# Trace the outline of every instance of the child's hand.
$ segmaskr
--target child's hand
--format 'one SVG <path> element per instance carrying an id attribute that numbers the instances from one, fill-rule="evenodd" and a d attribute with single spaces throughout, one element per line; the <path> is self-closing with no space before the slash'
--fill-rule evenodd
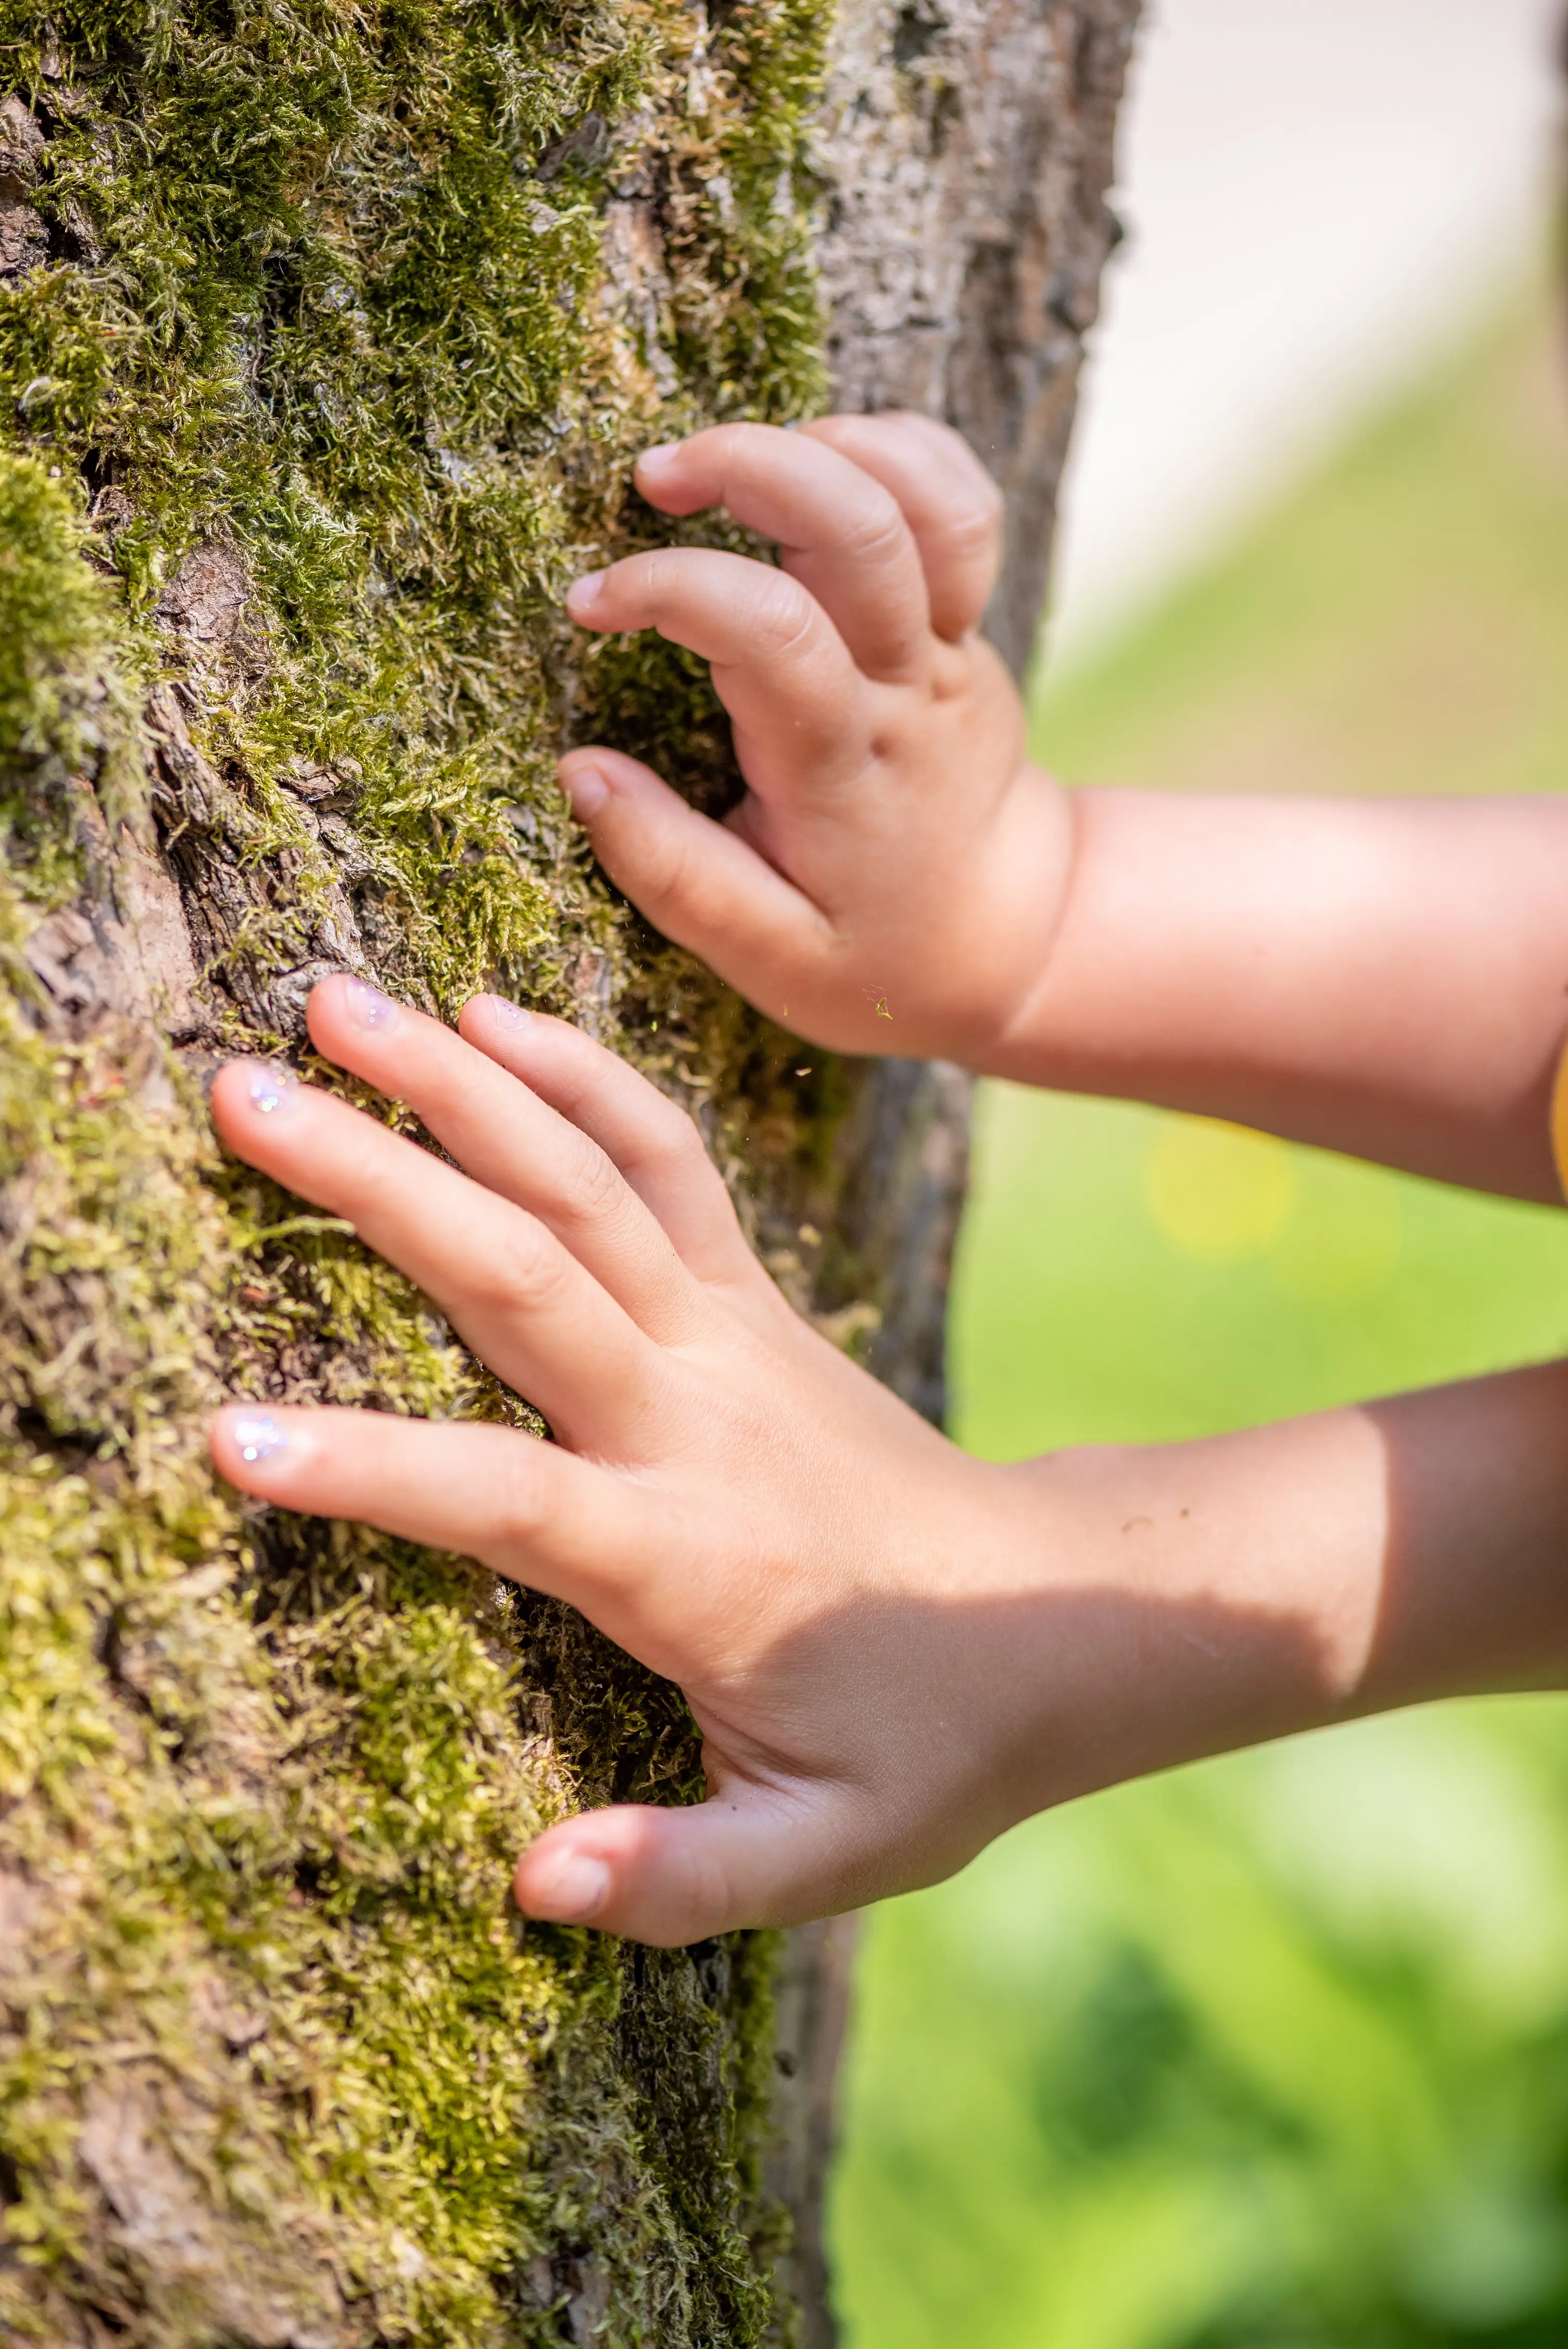
<path id="1" fill-rule="evenodd" d="M 556 1444 L 491 1425 L 420 1423 L 359 1411 L 231 1408 L 215 1423 L 213 1454 L 231 1482 L 292 1509 L 362 1518 L 397 1534 L 458 1550 L 576 1605 L 613 1639 L 685 1690 L 702 1734 L 711 1798 L 701 1808 L 624 1808 L 587 1815 L 544 1835 L 521 1861 L 518 1893 L 526 1909 L 674 1944 L 741 1924 L 791 1922 L 942 1876 L 1039 1801 L 1089 1783 L 1102 1766 L 1103 1733 L 1067 1682 L 1088 1665 L 1096 1638 L 1050 1549 L 1051 1509 L 1030 1474 L 969 1461 L 795 1316 L 751 1255 L 691 1122 L 626 1066 L 567 1026 L 482 997 L 467 1007 L 459 1036 L 352 979 L 335 977 L 312 996 L 310 1032 L 322 1052 L 413 1107 L 466 1174 L 328 1095 L 253 1061 L 230 1065 L 215 1085 L 214 1110 L 228 1146 L 356 1228 L 420 1285 L 480 1357 L 550 1416 Z"/>
<path id="2" fill-rule="evenodd" d="M 1023 759 L 1019 701 L 999 662 L 975 633 L 996 565 L 996 491 L 956 436 L 917 416 L 836 417 L 788 432 L 749 424 L 717 428 L 645 456 L 635 476 L 645 498 L 677 515 L 718 504 L 783 547 L 779 569 L 716 550 L 674 547 L 632 557 L 575 586 L 568 608 L 585 627 L 657 630 L 707 658 L 749 792 L 724 825 L 707 821 L 636 761 L 599 747 L 569 753 L 562 776 L 605 868 L 645 915 L 775 1019 L 830 1048 L 954 1059 L 983 1073 L 1199 1111 L 1453 1182 L 1550 1200 L 1560 1196 L 1547 1141 L 1547 1103 L 1563 1040 L 1563 939 L 1568 936 L 1568 801 L 1301 801 L 1058 789 Z"/>
<path id="3" fill-rule="evenodd" d="M 216 1120 L 230 1148 L 355 1227 L 419 1284 L 482 1360 L 550 1416 L 556 1444 L 489 1424 L 421 1423 L 357 1411 L 232 1406 L 214 1423 L 213 1455 L 231 1482 L 291 1509 L 350 1517 L 475 1557 L 500 1573 L 566 1598 L 645 1664 L 682 1684 L 701 1729 L 712 1798 L 702 1808 L 601 1811 L 551 1831 L 522 1859 L 518 1893 L 530 1910 L 676 1944 L 743 1923 L 796 1920 L 947 1871 L 1004 1823 L 992 1657 L 955 1658 L 950 1631 L 956 1578 L 969 1573 L 1002 1604 L 1020 1515 L 1004 1473 L 972 1464 L 792 1313 L 750 1252 L 693 1123 L 638 1075 L 571 1027 L 483 996 L 466 1008 L 461 1036 L 341 976 L 316 988 L 308 1013 L 317 1049 L 414 1109 L 467 1174 L 267 1063 L 231 1063 L 214 1086 Z"/>
<path id="4" fill-rule="evenodd" d="M 751 1256 L 691 1123 L 634 1072 L 570 1027 L 481 997 L 464 1011 L 461 1037 L 341 976 L 313 995 L 310 1030 L 321 1051 L 413 1107 L 466 1173 L 265 1064 L 235 1062 L 218 1078 L 214 1109 L 229 1147 L 354 1226 L 424 1288 L 480 1358 L 551 1417 L 556 1444 L 496 1426 L 236 1404 L 214 1423 L 213 1454 L 232 1483 L 288 1508 L 354 1518 L 467 1555 L 576 1605 L 613 1639 L 685 1690 L 703 1738 L 710 1799 L 696 1808 L 615 1807 L 562 1822 L 522 1857 L 516 1889 L 525 1909 L 667 1943 L 826 1913 L 941 1877 L 1026 1813 L 1113 1780 L 1370 1704 L 1560 1677 L 1568 1643 L 1562 1559 L 1568 1544 L 1563 1369 L 1184 1446 L 1073 1454 L 1006 1468 L 965 1458 L 792 1314 Z"/>
<path id="5" fill-rule="evenodd" d="M 1001 508 L 995 487 L 957 435 L 920 416 L 833 417 L 792 431 L 749 424 L 715 428 L 644 456 L 635 481 L 650 503 L 682 516 L 716 505 L 782 546 L 779 568 L 698 547 L 664 549 L 629 558 L 575 585 L 567 607 L 583 626 L 618 633 L 652 627 L 709 660 L 749 792 L 721 827 L 696 813 L 646 768 L 613 750 L 578 749 L 562 761 L 562 779 L 606 871 L 660 930 L 696 953 L 769 1015 L 827 1047 L 987 1062 L 1042 974 L 1067 878 L 1070 824 L 1066 800 L 1025 759 L 1019 698 L 1000 660 L 975 632 L 998 567 Z"/>

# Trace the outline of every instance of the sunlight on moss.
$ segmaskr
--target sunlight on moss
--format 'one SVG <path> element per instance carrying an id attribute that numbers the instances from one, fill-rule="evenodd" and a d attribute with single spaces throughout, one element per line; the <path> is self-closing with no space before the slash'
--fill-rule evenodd
<path id="1" fill-rule="evenodd" d="M 214 2341 L 542 2343 L 591 2321 L 604 2344 L 738 2345 L 760 2336 L 776 2235 L 757 2177 L 771 2019 L 768 1943 L 738 1936 L 699 1959 L 518 1926 L 507 1900 L 517 1850 L 574 1802 L 696 1792 L 696 1748 L 681 1702 L 556 1606 L 497 1588 L 469 1566 L 366 1535 L 240 1507 L 207 1467 L 203 1421 L 225 1390 L 541 1423 L 458 1347 L 422 1298 L 341 1232 L 217 1154 L 198 1081 L 219 1048 L 298 1050 L 304 991 L 335 959 L 445 1014 L 486 984 L 583 1018 L 699 1102 L 748 1072 L 734 1113 L 799 1146 L 769 1050 L 734 1002 L 673 957 L 634 962 L 552 781 L 562 733 L 605 723 L 711 794 L 726 788 L 727 740 L 699 667 L 658 644 L 583 650 L 560 612 L 569 577 L 657 532 L 627 484 L 640 446 L 713 417 L 806 413 L 824 383 L 800 152 L 827 19 L 799 0 L 748 0 L 709 34 L 702 13 L 652 0 L 521 7 L 405 0 L 366 15 L 331 6 L 67 5 L 50 16 L 0 0 L 0 41 L 28 112 L 23 169 L 41 257 L 0 286 L 0 747 L 8 874 L 0 932 L 10 991 L 0 1064 L 0 1949 L 26 1934 L 26 2017 L 0 2039 L 0 2139 L 8 2166 L 0 2327 L 18 2342 L 77 2338 L 81 2308 L 155 2348 Z M 200 911 L 188 1067 L 134 1004 L 59 1014 L 37 974 L 73 951 L 121 968 L 126 861 L 153 822 Z"/>

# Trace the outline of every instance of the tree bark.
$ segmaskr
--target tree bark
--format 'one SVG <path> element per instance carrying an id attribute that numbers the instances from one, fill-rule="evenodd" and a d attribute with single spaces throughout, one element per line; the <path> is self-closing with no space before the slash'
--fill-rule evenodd
<path id="1" fill-rule="evenodd" d="M 1057 492 L 1068 447 L 1086 334 L 1097 316 L 1101 270 L 1121 231 L 1109 205 L 1116 121 L 1141 0 L 844 0 L 836 21 L 813 151 L 823 192 L 813 250 L 827 307 L 833 404 L 853 409 L 913 408 L 951 422 L 985 460 L 1007 502 L 1006 555 L 986 629 L 1021 682 L 1033 646 L 1048 574 Z M 967 1170 L 971 1081 L 954 1067 L 886 1060 L 858 1070 L 854 1110 L 841 1134 L 835 1226 L 861 1290 L 877 1301 L 867 1360 L 879 1376 L 939 1424 L 946 1411 L 944 1310 Z M 821 2199 L 837 2137 L 837 2073 L 850 2012 L 853 1920 L 841 1920 L 789 1936 L 779 1975 L 782 2069 L 777 2096 L 773 2180 L 794 2221 L 788 2290 L 801 2314 L 803 2349 L 830 2349 L 835 2338 Z M 819 1302 L 842 1304 L 831 1277 L 819 1283 Z"/>
<path id="2" fill-rule="evenodd" d="M 640 927 L 590 868 L 549 777 L 561 740 L 611 734 L 717 805 L 735 786 L 720 716 L 695 664 L 646 642 L 584 648 L 559 617 L 563 581 L 662 528 L 626 489 L 634 449 L 712 417 L 805 413 L 835 384 L 848 404 L 919 404 L 966 429 L 1009 492 L 1017 528 L 991 625 L 1020 660 L 1038 600 L 1074 376 L 1109 230 L 1102 193 L 1134 0 L 851 0 L 836 24 L 806 0 L 749 0 L 707 14 L 665 0 L 336 7 L 0 4 L 9 92 L 0 108 L 0 2333 L 20 2341 L 345 2349 L 385 2341 L 733 2344 L 828 2323 L 814 2209 L 829 2138 L 843 1932 L 796 1944 L 779 1980 L 798 2085 L 772 2161 L 798 2225 L 789 2253 L 761 2166 L 776 2088 L 771 1944 L 754 1934 L 666 1954 L 518 1923 L 505 1899 L 516 1847 L 564 1806 L 695 1794 L 701 1768 L 681 1702 L 559 1605 L 497 1588 L 461 1560 L 237 1504 L 206 1469 L 201 1423 L 222 1392 L 540 1423 L 347 1236 L 218 1155 L 201 1104 L 204 1076 L 236 1048 L 301 1055 L 309 987 L 345 966 L 443 1013 L 484 984 L 580 1019 L 693 1106 L 780 1282 L 925 1411 L 941 1412 L 940 1307 L 963 1174 L 964 1082 L 953 1072 L 810 1059 Z"/>

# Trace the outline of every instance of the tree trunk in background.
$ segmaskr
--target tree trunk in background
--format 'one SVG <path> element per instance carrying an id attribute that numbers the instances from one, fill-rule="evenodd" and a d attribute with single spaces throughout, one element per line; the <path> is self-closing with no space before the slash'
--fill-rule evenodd
<path id="1" fill-rule="evenodd" d="M 1100 274 L 1119 229 L 1107 204 L 1116 119 L 1141 0 L 842 0 L 833 35 L 814 156 L 825 194 L 813 251 L 827 308 L 833 405 L 856 409 L 914 408 L 954 424 L 982 456 L 1007 498 L 1006 555 L 986 629 L 1020 680 L 1033 647 L 1050 563 L 1056 498 L 1074 411 L 1084 336 L 1097 316 Z M 834 1217 L 846 1261 L 880 1315 L 866 1356 L 879 1375 L 932 1419 L 945 1415 L 943 1318 L 965 1176 L 972 1081 L 954 1067 L 889 1061 L 863 1065 L 838 1155 L 844 1177 Z M 836 2138 L 836 2075 L 849 2013 L 854 1920 L 840 1920 L 789 1936 L 779 1979 L 780 2072 L 770 2181 L 794 2219 L 787 2282 L 801 2314 L 803 2349 L 830 2349 L 835 2336 L 822 2233 L 822 2192 Z M 841 1306 L 841 1286 L 819 1279 L 819 1300 Z"/>
<path id="2" fill-rule="evenodd" d="M 700 1783 L 679 1699 L 585 1628 L 456 1560 L 238 1505 L 205 1465 L 201 1426 L 223 1391 L 538 1424 L 451 1340 L 427 1306 L 340 1230 L 220 1158 L 201 1108 L 202 1078 L 236 1048 L 300 1054 L 308 988 L 329 968 L 371 972 L 391 989 L 449 1014 L 476 985 L 493 985 L 580 1019 L 694 1107 L 785 1288 L 934 1413 L 941 1399 L 940 1311 L 963 1170 L 962 1080 L 898 1063 L 834 1065 L 759 1021 L 618 907 L 584 858 L 550 780 L 561 740 L 607 733 L 679 776 L 706 804 L 733 789 L 725 730 L 696 665 L 643 641 L 583 648 L 558 599 L 574 570 L 640 543 L 661 528 L 625 488 L 641 444 L 715 417 L 805 413 L 827 396 L 945 412 L 975 440 L 1013 502 L 1013 561 L 993 615 L 1016 662 L 1026 649 L 1082 337 L 1107 243 L 1110 131 L 1136 0 L 0 0 L 0 2333 L 9 2341 L 359 2349 L 359 2344 L 597 2342 L 727 2349 L 790 2326 L 784 2194 L 808 2339 L 827 2339 L 816 2209 L 843 2006 L 843 1928 L 796 1940 L 780 1977 L 784 2036 L 773 2049 L 772 1949 L 766 1936 L 651 1953 L 508 1913 L 518 1845 L 564 1805 L 682 1796 Z M 760 2170 L 779 2087 L 775 2193 Z"/>

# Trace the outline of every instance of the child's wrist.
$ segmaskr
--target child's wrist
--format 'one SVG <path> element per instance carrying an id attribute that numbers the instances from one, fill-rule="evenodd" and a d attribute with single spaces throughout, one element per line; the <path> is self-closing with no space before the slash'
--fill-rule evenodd
<path id="1" fill-rule="evenodd" d="M 1057 1038 L 1056 972 L 1079 875 L 1078 795 L 1026 759 L 1021 765 L 1013 793 L 1016 815 L 992 861 L 997 875 L 986 896 L 982 956 L 997 978 L 956 1046 L 944 1054 L 977 1073 L 1036 1084 L 1054 1083 L 1053 1063 L 1070 1055 L 1071 1038 Z"/>
<path id="2" fill-rule="evenodd" d="M 1381 1438 L 1363 1413 L 1346 1412 L 1183 1444 L 1076 1449 L 1005 1470 L 1029 1529 L 1034 1597 L 1030 1638 L 1014 1643 L 1020 1671 L 1034 1675 L 1033 1746 L 1016 1756 L 1020 1815 L 1207 1754 L 1321 1726 L 1357 1710 L 1377 1634 L 1387 1509 Z"/>

